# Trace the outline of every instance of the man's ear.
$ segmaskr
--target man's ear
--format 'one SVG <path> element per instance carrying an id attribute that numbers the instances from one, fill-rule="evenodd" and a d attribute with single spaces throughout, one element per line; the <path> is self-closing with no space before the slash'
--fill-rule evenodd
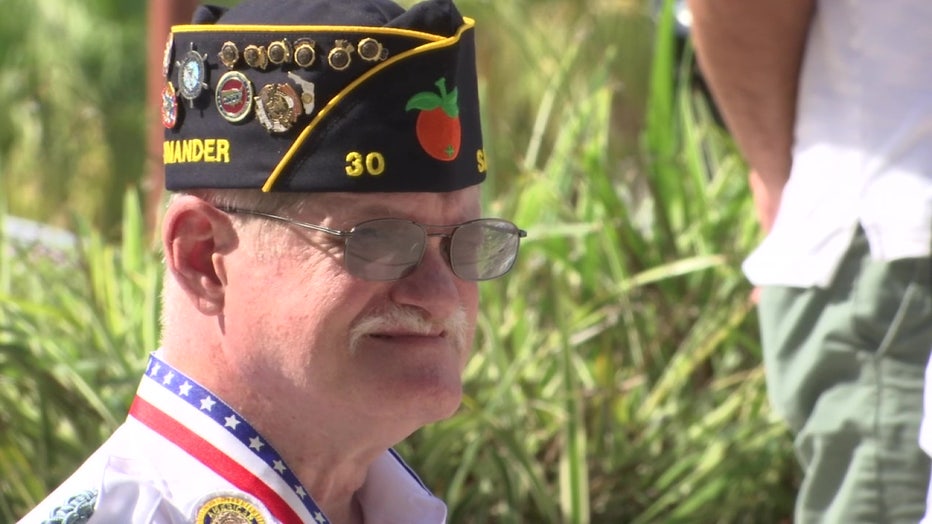
<path id="1" fill-rule="evenodd" d="M 167 209 L 163 222 L 163 242 L 167 269 L 195 306 L 206 315 L 217 315 L 221 313 L 224 305 L 224 293 L 227 280 L 224 258 L 237 244 L 237 235 L 229 216 L 201 199 L 189 194 L 175 199 Z"/>

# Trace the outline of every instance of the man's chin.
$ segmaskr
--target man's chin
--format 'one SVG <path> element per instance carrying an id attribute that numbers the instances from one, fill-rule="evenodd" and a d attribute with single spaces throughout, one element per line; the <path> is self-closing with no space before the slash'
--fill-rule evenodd
<path id="1" fill-rule="evenodd" d="M 443 385 L 439 384 L 426 385 L 418 391 L 408 388 L 409 400 L 403 411 L 416 416 L 416 423 L 420 425 L 436 422 L 449 418 L 455 414 L 461 405 L 462 397 L 462 388 L 458 380 L 456 385 L 448 384 Z"/>

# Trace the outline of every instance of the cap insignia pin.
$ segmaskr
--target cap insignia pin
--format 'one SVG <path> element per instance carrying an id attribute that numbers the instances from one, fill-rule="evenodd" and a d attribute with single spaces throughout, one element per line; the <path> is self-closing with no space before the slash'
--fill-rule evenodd
<path id="1" fill-rule="evenodd" d="M 239 59 L 239 50 L 235 43 L 231 41 L 225 41 L 218 55 L 220 62 L 224 64 L 229 69 L 233 69 L 236 65 Z"/>
<path id="2" fill-rule="evenodd" d="M 267 51 L 265 47 L 252 44 L 244 48 L 244 58 L 248 66 L 257 69 L 263 70 L 268 66 L 269 60 Z"/>
<path id="3" fill-rule="evenodd" d="M 303 68 L 310 67 L 315 62 L 316 58 L 315 44 L 314 40 L 308 39 L 300 39 L 295 42 L 294 57 L 295 64 Z"/>
<path id="4" fill-rule="evenodd" d="M 208 86 L 206 82 L 207 70 L 205 61 L 208 55 L 202 55 L 194 49 L 194 43 L 181 61 L 175 64 L 179 68 L 178 73 L 179 92 L 181 97 L 189 101 L 190 106 L 193 107 L 194 102 Z"/>
<path id="5" fill-rule="evenodd" d="M 359 56 L 364 60 L 371 62 L 385 60 L 388 55 L 388 50 L 383 47 L 381 43 L 374 39 L 366 37 L 359 42 L 357 47 Z"/>
<path id="6" fill-rule="evenodd" d="M 175 88 L 169 80 L 163 88 L 161 95 L 161 120 L 164 127 L 168 129 L 173 129 L 177 123 L 178 111 L 178 103 Z"/>
<path id="7" fill-rule="evenodd" d="M 351 53 L 355 50 L 352 44 L 346 40 L 336 40 L 334 44 L 335 47 L 328 53 L 328 63 L 334 70 L 341 71 L 347 69 L 350 65 L 352 60 Z"/>
<path id="8" fill-rule="evenodd" d="M 227 121 L 234 123 L 239 122 L 246 118 L 251 111 L 254 97 L 252 84 L 244 74 L 237 71 L 227 71 L 218 81 L 217 88 L 215 94 L 215 100 L 218 111 Z"/>
<path id="9" fill-rule="evenodd" d="M 315 83 L 305 80 L 293 72 L 288 72 L 288 77 L 301 87 L 302 91 L 300 97 L 303 107 L 305 115 L 309 115 L 314 111 L 315 105 Z"/>
<path id="10" fill-rule="evenodd" d="M 268 47 L 268 57 L 270 62 L 275 65 L 280 65 L 286 62 L 290 62 L 292 53 L 291 47 L 287 39 L 282 39 L 282 40 L 270 43 Z"/>
<path id="11" fill-rule="evenodd" d="M 260 123 L 267 131 L 280 133 L 288 130 L 293 126 L 301 112 L 301 107 L 298 94 L 291 85 L 284 83 L 266 84 L 256 97 L 256 114 Z"/>

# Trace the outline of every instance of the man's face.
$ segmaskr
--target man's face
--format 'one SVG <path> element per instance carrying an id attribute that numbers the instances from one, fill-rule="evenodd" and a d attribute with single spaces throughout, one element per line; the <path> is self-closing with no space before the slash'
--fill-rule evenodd
<path id="1" fill-rule="evenodd" d="M 231 258 L 224 316 L 228 351 L 233 348 L 243 380 L 253 384 L 255 401 L 294 410 L 296 416 L 317 417 L 321 424 L 354 423 L 365 427 L 378 422 L 395 424 L 400 432 L 411 431 L 426 423 L 448 416 L 460 405 L 461 375 L 472 345 L 478 305 L 477 284 L 456 278 L 440 251 L 440 238 L 430 237 L 421 264 L 409 275 L 397 281 L 375 282 L 354 277 L 343 268 L 343 240 L 280 223 L 266 224 L 264 229 L 244 227 L 238 256 Z M 424 224 L 456 224 L 480 217 L 477 186 L 449 193 L 347 194 L 312 195 L 302 214 L 291 218 L 347 231 L 358 223 L 377 218 L 405 218 Z M 273 256 L 257 253 L 256 235 L 262 230 L 266 235 L 279 235 L 285 245 Z"/>

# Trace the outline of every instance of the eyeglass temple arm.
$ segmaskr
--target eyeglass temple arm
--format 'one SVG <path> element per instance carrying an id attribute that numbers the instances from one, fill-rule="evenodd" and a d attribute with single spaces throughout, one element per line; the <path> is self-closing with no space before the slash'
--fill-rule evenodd
<path id="1" fill-rule="evenodd" d="M 307 229 L 321 232 L 339 237 L 347 237 L 351 235 L 352 231 L 346 231 L 333 229 L 323 226 L 304 222 L 274 214 L 259 211 L 229 207 L 217 206 L 217 209 L 228 213 L 239 214 L 244 214 L 263 217 L 283 222 Z"/>

